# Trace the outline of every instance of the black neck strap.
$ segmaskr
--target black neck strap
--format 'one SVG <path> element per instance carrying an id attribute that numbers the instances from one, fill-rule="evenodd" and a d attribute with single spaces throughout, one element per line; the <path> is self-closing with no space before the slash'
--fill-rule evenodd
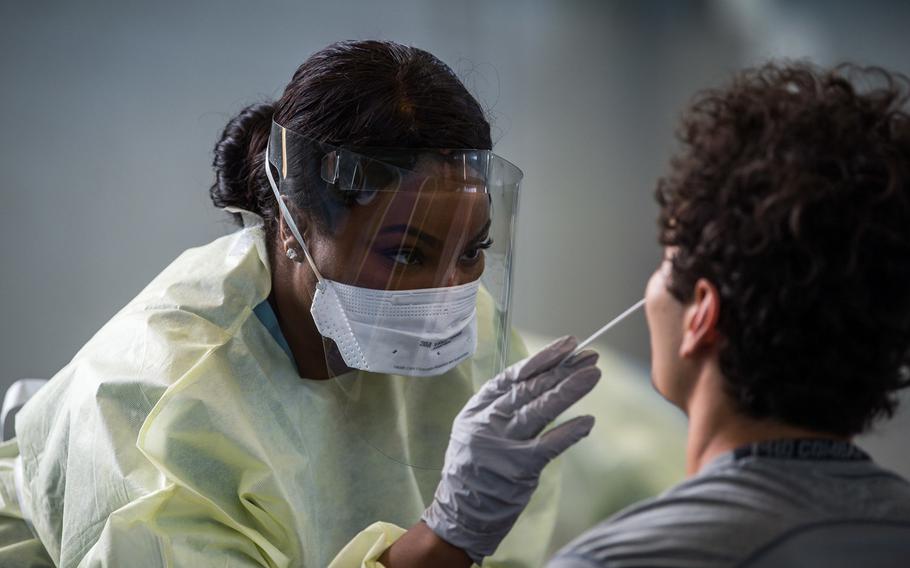
<path id="1" fill-rule="evenodd" d="M 850 442 L 826 439 L 780 439 L 753 443 L 734 449 L 734 459 L 738 460 L 748 457 L 756 457 L 811 461 L 867 461 L 871 459 L 869 455 Z"/>

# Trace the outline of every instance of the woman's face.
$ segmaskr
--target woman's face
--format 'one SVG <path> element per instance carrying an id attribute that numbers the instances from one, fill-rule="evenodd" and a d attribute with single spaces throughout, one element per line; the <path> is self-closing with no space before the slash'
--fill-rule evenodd
<path id="1" fill-rule="evenodd" d="M 317 267 L 327 279 L 366 288 L 404 290 L 455 286 L 475 281 L 482 275 L 484 268 L 484 250 L 490 246 L 489 234 L 491 214 L 488 196 L 484 193 L 441 191 L 381 191 L 373 194 L 368 203 L 354 204 L 330 235 L 315 233 L 308 244 Z"/>

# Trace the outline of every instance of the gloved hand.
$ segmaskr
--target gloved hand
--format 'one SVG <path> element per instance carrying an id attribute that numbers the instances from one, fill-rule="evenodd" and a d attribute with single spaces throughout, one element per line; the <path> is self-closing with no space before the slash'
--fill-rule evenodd
<path id="1" fill-rule="evenodd" d="M 421 518 L 438 537 L 462 549 L 478 565 L 497 548 L 529 501 L 545 465 L 589 433 L 594 423 L 593 416 L 580 416 L 538 436 L 551 421 L 592 389 L 600 378 L 600 372 L 595 366 L 598 356 L 592 351 L 585 351 L 563 362 L 578 344 L 576 338 L 566 337 L 551 344 L 535 355 L 513 365 L 487 383 L 473 396 L 455 419 L 440 481 L 433 502 Z"/>

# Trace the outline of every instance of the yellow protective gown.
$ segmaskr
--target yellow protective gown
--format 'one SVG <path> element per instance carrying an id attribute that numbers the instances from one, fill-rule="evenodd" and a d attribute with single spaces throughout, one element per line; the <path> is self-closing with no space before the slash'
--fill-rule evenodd
<path id="1" fill-rule="evenodd" d="M 353 406 L 336 381 L 301 380 L 288 356 L 252 311 L 269 294 L 271 282 L 262 227 L 249 227 L 181 255 L 89 341 L 73 360 L 30 400 L 17 417 L 17 440 L 0 447 L 0 566 L 47 565 L 50 557 L 57 566 L 268 566 L 347 567 L 379 565 L 374 560 L 419 517 L 432 498 L 440 472 L 403 465 L 378 449 L 368 429 L 386 416 L 401 429 L 382 435 L 383 444 L 395 437 L 403 455 L 442 455 L 446 444 L 436 415 L 449 384 L 473 389 L 469 373 L 460 367 L 428 382 L 404 403 L 387 388 L 379 405 L 363 399 Z M 537 494 L 497 554 L 485 566 L 541 566 L 554 523 L 558 481 L 555 466 L 546 471 Z M 478 312 L 480 346 L 491 340 L 489 304 L 481 302 Z M 17 503 L 11 472 L 18 445 L 24 480 Z M 374 386 L 396 378 L 373 374 L 363 378 Z M 36 541 L 20 517 L 24 514 L 31 519 Z M 377 413 L 372 417 L 352 416 L 351 410 Z M 438 435 L 423 437 L 423 425 Z"/>

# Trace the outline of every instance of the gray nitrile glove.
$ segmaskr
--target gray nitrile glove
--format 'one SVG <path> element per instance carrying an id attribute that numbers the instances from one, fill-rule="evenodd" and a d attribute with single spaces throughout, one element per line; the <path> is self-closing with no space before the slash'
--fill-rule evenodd
<path id="1" fill-rule="evenodd" d="M 440 538 L 462 549 L 478 565 L 497 548 L 529 501 L 545 465 L 589 433 L 595 421 L 592 416 L 580 416 L 537 437 L 549 423 L 593 388 L 599 379 L 600 371 L 595 367 L 597 354 L 587 350 L 563 362 L 577 344 L 576 338 L 566 337 L 551 344 L 535 355 L 513 365 L 487 383 L 473 396 L 455 419 L 440 481 L 433 502 L 421 518 Z"/>

